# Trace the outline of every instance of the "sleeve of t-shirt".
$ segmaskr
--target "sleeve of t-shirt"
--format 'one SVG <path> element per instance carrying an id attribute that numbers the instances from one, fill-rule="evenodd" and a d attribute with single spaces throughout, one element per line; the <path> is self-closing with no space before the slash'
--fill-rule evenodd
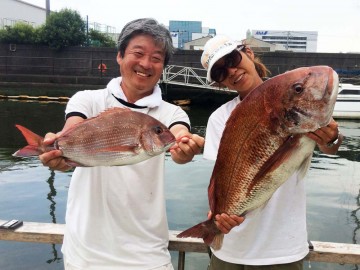
<path id="1" fill-rule="evenodd" d="M 181 124 L 187 127 L 189 130 L 189 132 L 191 128 L 189 116 L 186 113 L 186 112 L 179 107 L 177 107 L 174 113 L 173 117 L 169 126 L 169 128 L 177 124 Z"/>
<path id="2" fill-rule="evenodd" d="M 66 117 L 66 119 L 70 117 L 71 116 L 79 116 L 85 119 L 89 118 L 93 116 L 93 100 L 89 94 L 88 95 L 88 90 L 84 90 L 86 91 L 80 91 L 73 95 L 69 101 L 66 107 L 65 113 Z"/>
<path id="3" fill-rule="evenodd" d="M 222 134 L 225 127 L 225 122 L 219 116 L 219 112 L 215 111 L 209 118 L 206 130 L 205 143 L 203 155 L 203 158 L 211 160 L 216 160 L 219 146 Z"/>

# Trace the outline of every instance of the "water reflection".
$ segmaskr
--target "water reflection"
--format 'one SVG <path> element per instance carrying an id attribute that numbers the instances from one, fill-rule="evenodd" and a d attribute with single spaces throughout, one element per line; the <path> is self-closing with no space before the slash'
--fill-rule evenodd
<path id="1" fill-rule="evenodd" d="M 62 129 L 64 122 L 64 116 L 65 104 L 55 103 L 26 102 L 22 102 L 7 100 L 0 100 L 0 109 L 1 107 L 0 116 L 0 147 L 17 147 L 25 145 L 25 140 L 19 131 L 16 129 L 15 124 L 23 125 L 39 135 L 43 135 L 47 132 L 51 131 L 56 132 Z"/>
<path id="2" fill-rule="evenodd" d="M 18 218 L 29 221 L 42 222 L 64 223 L 67 191 L 71 173 L 56 173 L 42 166 L 37 158 L 24 159 L 12 157 L 12 153 L 27 144 L 21 134 L 13 125 L 18 124 L 23 125 L 40 135 L 50 131 L 55 132 L 59 131 L 64 123 L 64 116 L 65 104 L 50 104 L 7 101 L 0 101 L 0 219 Z M 333 156 L 325 155 L 316 150 L 312 160 L 312 164 L 307 177 L 308 211 L 308 221 L 309 239 L 317 241 L 352 243 L 359 243 L 360 213 L 359 173 L 360 169 L 360 121 L 338 121 L 341 132 L 345 135 L 345 139 L 339 150 L 338 154 Z M 189 227 L 196 223 L 194 219 L 198 217 L 202 222 L 208 208 L 208 204 L 206 191 L 210 176 L 212 165 L 205 162 L 201 156 L 197 156 L 194 161 L 184 165 L 175 165 L 167 156 L 166 165 L 166 190 L 167 210 L 170 230 L 180 230 Z M 12 262 L 18 261 L 19 245 L 23 247 L 19 264 L 25 265 L 30 269 L 62 269 L 60 245 L 51 245 L 49 254 L 49 246 L 41 244 L 37 245 L 28 243 L 8 243 L 0 240 L 0 254 L 7 254 L 5 259 L 1 257 L 0 268 L 5 270 L 26 268 L 11 268 Z M 204 136 L 207 119 L 214 108 L 206 108 L 190 107 L 187 111 L 191 119 L 193 132 Z M 205 254 L 188 254 L 187 259 L 187 269 L 206 269 L 209 257 Z M 357 265 L 341 265 L 312 263 L 312 268 L 317 270 L 334 269 L 358 269 Z M 14 202 L 12 197 L 21 198 Z"/>
<path id="3" fill-rule="evenodd" d="M 54 185 L 55 177 L 55 172 L 52 170 L 50 170 L 50 176 L 46 182 L 48 183 L 50 191 L 47 195 L 47 198 L 50 202 L 50 215 L 52 219 L 52 223 L 56 224 L 56 207 L 55 196 L 58 194 Z M 48 263 L 50 263 L 57 262 L 62 260 L 62 258 L 58 256 L 58 252 L 55 244 L 52 244 L 51 246 L 52 250 L 53 258 L 46 261 Z"/>

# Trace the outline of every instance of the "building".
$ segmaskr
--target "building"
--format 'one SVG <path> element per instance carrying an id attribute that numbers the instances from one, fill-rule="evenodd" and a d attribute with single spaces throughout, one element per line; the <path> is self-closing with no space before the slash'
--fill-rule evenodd
<path id="1" fill-rule="evenodd" d="M 24 22 L 29 24 L 35 27 L 39 26 L 45 23 L 46 19 L 46 9 L 26 2 L 19 0 L 0 0 L 0 29 L 2 29 L 6 26 L 13 26 L 17 22 Z"/>
<path id="2" fill-rule="evenodd" d="M 202 21 L 179 21 L 169 20 L 169 30 L 171 33 L 173 40 L 174 47 L 181 49 L 185 49 L 184 45 L 188 42 L 194 40 L 211 35 L 212 36 L 216 35 L 216 30 L 206 27 L 202 27 Z"/>
<path id="3" fill-rule="evenodd" d="M 242 40 L 241 44 L 245 44 L 248 46 L 255 52 L 267 52 L 282 51 L 286 50 L 285 46 L 282 44 L 276 44 L 264 41 L 251 36 L 247 38 Z"/>
<path id="4" fill-rule="evenodd" d="M 252 30 L 252 36 L 257 39 L 268 42 L 274 44 L 279 44 L 284 46 L 286 50 L 297 52 L 316 52 L 317 48 L 318 32 L 316 31 L 296 31 L 274 30 Z"/>
<path id="5" fill-rule="evenodd" d="M 205 43 L 210 39 L 214 37 L 212 35 L 208 35 L 208 36 L 197 38 L 185 43 L 183 49 L 186 50 L 203 50 L 204 48 Z"/>

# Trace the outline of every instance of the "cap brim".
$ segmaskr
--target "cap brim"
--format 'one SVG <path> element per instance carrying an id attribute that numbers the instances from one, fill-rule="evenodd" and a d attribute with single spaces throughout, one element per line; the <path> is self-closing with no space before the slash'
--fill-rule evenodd
<path id="1" fill-rule="evenodd" d="M 209 63 L 207 73 L 207 80 L 210 82 L 214 81 L 211 78 L 211 70 L 214 64 L 220 59 L 224 56 L 230 53 L 237 48 L 237 44 L 235 44 L 231 46 L 228 46 L 224 48 L 217 52 L 215 56 L 213 57 Z"/>

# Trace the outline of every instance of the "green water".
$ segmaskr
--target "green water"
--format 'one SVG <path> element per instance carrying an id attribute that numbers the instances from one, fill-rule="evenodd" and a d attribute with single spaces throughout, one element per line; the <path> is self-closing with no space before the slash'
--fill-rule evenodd
<path id="1" fill-rule="evenodd" d="M 37 159 L 20 160 L 10 155 L 26 143 L 13 124 L 21 124 L 42 135 L 49 131 L 55 132 L 61 129 L 64 122 L 64 104 L 50 103 L 26 102 L 0 101 L 0 219 L 20 219 L 26 221 L 64 223 L 66 199 L 71 173 L 54 172 L 42 166 Z M 316 151 L 307 177 L 308 211 L 307 211 L 309 238 L 315 241 L 350 243 L 360 242 L 358 231 L 360 227 L 359 198 L 360 172 L 360 121 L 339 121 L 340 129 L 346 137 L 337 156 L 327 156 Z M 183 230 L 205 219 L 208 208 L 207 197 L 207 187 L 211 172 L 212 162 L 203 160 L 200 154 L 191 162 L 184 165 L 174 164 L 168 156 L 166 160 L 166 194 L 169 225 L 171 230 Z M 62 255 L 60 251 L 60 245 L 41 244 L 0 241 L 0 270 L 63 269 Z M 195 132 L 203 135 L 208 117 L 213 108 L 187 108 Z M 186 253 L 186 268 L 195 270 L 206 269 L 209 259 L 207 254 Z M 311 269 L 358 269 L 358 265 L 345 265 L 318 263 L 311 263 Z M 177 267 L 177 253 L 172 253 L 174 266 Z M 304 269 L 309 269 L 309 264 L 305 263 Z"/>

